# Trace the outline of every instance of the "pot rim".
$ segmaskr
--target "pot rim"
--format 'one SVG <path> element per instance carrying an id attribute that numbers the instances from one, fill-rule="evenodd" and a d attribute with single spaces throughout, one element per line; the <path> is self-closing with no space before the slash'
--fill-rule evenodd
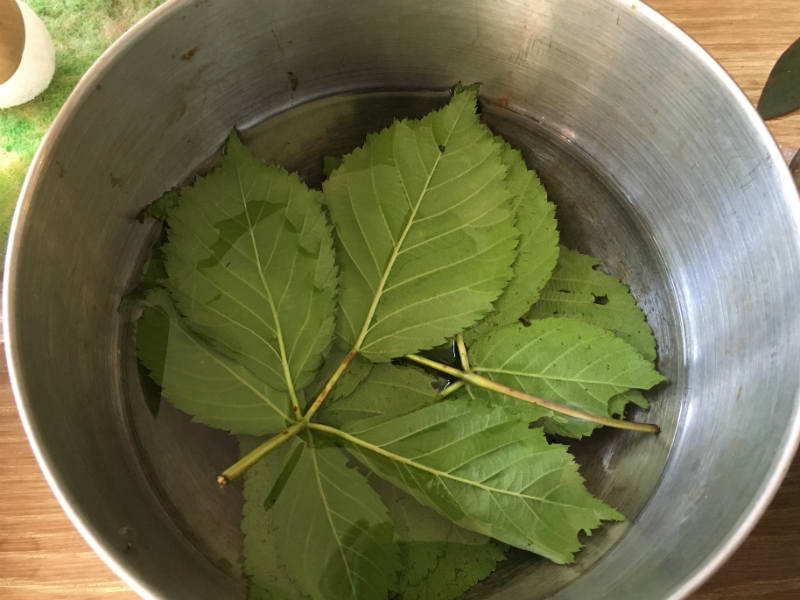
<path id="1" fill-rule="evenodd" d="M 25 394 L 19 368 L 11 291 L 16 277 L 16 256 L 27 211 L 42 171 L 43 158 L 51 152 L 72 114 L 101 80 L 106 68 L 112 68 L 116 57 L 168 14 L 190 0 L 167 0 L 136 23 L 116 40 L 90 67 L 72 91 L 45 134 L 26 174 L 10 226 L 4 268 L 5 274 L 2 297 L 2 321 L 9 378 L 19 416 L 37 462 L 50 488 L 72 523 L 93 550 L 113 572 L 143 598 L 159 600 L 158 594 L 142 581 L 129 572 L 126 565 L 112 556 L 109 542 L 94 531 L 90 521 L 81 517 L 71 505 L 69 489 L 51 470 L 49 457 L 36 430 L 34 413 Z M 610 0 L 619 5 L 619 9 L 645 21 L 691 53 L 693 57 L 709 69 L 747 119 L 768 153 L 769 162 L 777 165 L 779 186 L 800 233 L 800 198 L 792 176 L 771 133 L 740 87 L 697 41 L 654 9 L 638 0 Z M 668 600 L 679 600 L 687 597 L 704 583 L 737 549 L 748 536 L 766 510 L 781 484 L 800 445 L 800 389 L 796 392 L 793 418 L 781 443 L 770 471 L 759 492 L 737 524 L 689 578 L 673 589 Z"/>

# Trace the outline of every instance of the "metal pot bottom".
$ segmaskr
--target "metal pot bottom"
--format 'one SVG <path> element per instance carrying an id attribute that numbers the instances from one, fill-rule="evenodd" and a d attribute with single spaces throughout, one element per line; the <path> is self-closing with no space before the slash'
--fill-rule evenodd
<path id="1" fill-rule="evenodd" d="M 675 308 L 674 291 L 651 235 L 638 219 L 625 190 L 561 133 L 497 105 L 482 105 L 484 122 L 524 153 L 529 165 L 538 171 L 552 200 L 556 203 L 562 243 L 601 258 L 604 269 L 627 283 L 645 311 L 659 343 L 660 368 L 674 384 L 649 393 L 652 406 L 646 417 L 664 428 L 658 437 L 647 434 L 602 430 L 572 446 L 590 490 L 633 520 L 649 499 L 665 464 L 681 408 L 682 361 L 670 359 L 681 352 L 682 329 Z M 230 576 L 232 589 L 243 586 L 240 563 L 242 494 L 239 484 L 220 490 L 214 476 L 236 459 L 238 445 L 234 437 L 191 422 L 189 417 L 161 401 L 155 417 L 152 409 L 158 393 L 139 377 L 130 331 L 125 331 L 121 337 L 126 388 L 124 415 L 142 467 L 162 505 L 188 541 L 214 565 Z M 322 157 L 342 154 L 361 144 L 366 134 L 388 125 L 394 117 L 418 117 L 446 102 L 447 92 L 370 92 L 330 96 L 297 106 L 242 128 L 242 139 L 260 158 L 300 173 L 306 182 L 317 187 L 322 179 Z M 469 592 L 466 598 L 512 598 L 515 583 L 534 576 L 535 590 L 526 585 L 526 600 L 546 598 L 588 569 L 626 532 L 629 523 L 607 524 L 584 541 L 588 544 L 571 567 L 558 566 L 523 551 L 514 551 L 492 576 Z M 213 163 L 213 157 L 197 156 L 196 161 L 201 170 Z M 136 532 L 124 531 L 132 550 L 136 548 Z M 633 412 L 635 419 L 646 418 Z"/>

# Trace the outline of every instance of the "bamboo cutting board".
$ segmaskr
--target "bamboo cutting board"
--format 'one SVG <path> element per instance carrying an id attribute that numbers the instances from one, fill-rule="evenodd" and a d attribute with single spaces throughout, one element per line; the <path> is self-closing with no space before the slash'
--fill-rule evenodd
<path id="1" fill-rule="evenodd" d="M 7 600 L 134 600 L 138 597 L 105 566 L 71 525 L 48 488 L 33 458 L 15 410 L 4 365 L 0 373 L 0 485 L 0 598 Z M 652 0 L 650 4 L 684 29 L 711 53 L 729 72 L 753 102 L 757 101 L 762 86 L 772 65 L 784 49 L 800 35 L 800 2 L 796 0 L 729 0 L 723 3 L 712 0 Z M 763 519 L 742 547 L 702 589 L 692 596 L 692 600 L 794 600 L 800 597 L 800 460 L 795 462 L 785 482 Z M 771 122 L 770 128 L 783 148 L 800 148 L 800 118 L 800 114 Z"/>

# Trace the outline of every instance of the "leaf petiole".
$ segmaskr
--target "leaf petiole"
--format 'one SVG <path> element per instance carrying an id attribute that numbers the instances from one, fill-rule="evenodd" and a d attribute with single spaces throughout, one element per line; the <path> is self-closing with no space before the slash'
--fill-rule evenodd
<path id="1" fill-rule="evenodd" d="M 448 396 L 457 391 L 466 385 L 463 380 L 459 380 L 452 383 L 442 390 L 437 396 L 438 399 L 442 399 Z"/>
<path id="2" fill-rule="evenodd" d="M 456 338 L 456 345 L 462 367 L 462 371 L 466 373 L 472 373 L 471 369 L 466 345 L 464 339 L 463 334 L 459 333 Z M 438 398 L 442 399 L 457 391 L 466 385 L 464 380 L 458 380 L 449 385 L 438 394 Z"/>
<path id="3" fill-rule="evenodd" d="M 239 477 L 259 460 L 267 454 L 302 431 L 309 426 L 311 418 L 316 412 L 357 353 L 356 351 L 352 351 L 347 354 L 321 390 L 303 418 L 278 434 L 267 440 L 224 471 L 217 479 L 220 486 L 224 487 L 231 481 Z"/>
<path id="4" fill-rule="evenodd" d="M 304 422 L 308 423 L 313 415 L 315 414 L 335 384 L 339 379 L 357 353 L 357 349 L 353 349 L 347 354 L 317 396 L 303 418 Z"/>
<path id="5" fill-rule="evenodd" d="M 471 369 L 466 346 L 462 332 L 457 335 L 456 342 L 458 351 L 463 371 L 469 373 L 471 372 Z"/>
<path id="6" fill-rule="evenodd" d="M 292 425 L 271 438 L 270 438 L 229 467 L 221 474 L 217 477 L 217 481 L 220 487 L 224 487 L 231 481 L 239 477 L 265 455 L 293 437 L 308 426 L 308 422 L 304 420 L 300 420 Z"/>
<path id="7" fill-rule="evenodd" d="M 660 427 L 655 424 L 634 422 L 595 415 L 581 410 L 575 409 L 545 400 L 499 383 L 475 373 L 469 373 L 419 355 L 410 354 L 405 357 L 412 361 L 449 375 L 463 381 L 467 384 L 471 384 L 539 406 L 567 416 L 615 428 L 654 433 L 660 433 Z"/>

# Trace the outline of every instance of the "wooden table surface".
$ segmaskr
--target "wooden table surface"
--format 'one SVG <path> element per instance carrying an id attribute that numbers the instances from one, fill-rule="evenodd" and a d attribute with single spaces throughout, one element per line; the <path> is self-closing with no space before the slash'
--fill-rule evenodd
<path id="1" fill-rule="evenodd" d="M 33 458 L 15 409 L 4 364 L 0 373 L 0 481 L 5 482 L 0 488 L 0 598 L 7 600 L 133 600 L 138 597 L 104 565 L 68 521 L 46 484 Z M 784 49 L 800 35 L 800 1 L 793 0 L 651 0 L 650 4 L 688 32 L 716 58 L 755 102 L 772 65 Z M 701 590 L 692 596 L 692 600 L 794 600 L 800 597 L 800 460 L 795 460 L 786 480 L 765 516 L 741 548 Z M 787 148 L 800 148 L 800 114 L 769 123 L 778 143 Z"/>

